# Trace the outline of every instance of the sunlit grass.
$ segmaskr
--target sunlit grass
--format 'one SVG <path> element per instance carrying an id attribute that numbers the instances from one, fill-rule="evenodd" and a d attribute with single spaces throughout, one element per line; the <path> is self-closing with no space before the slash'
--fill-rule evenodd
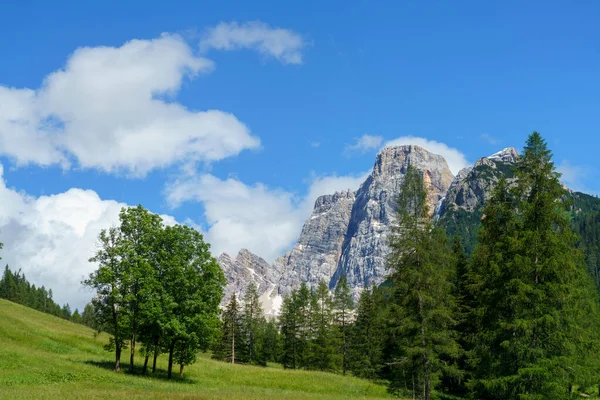
<path id="1" fill-rule="evenodd" d="M 105 399 L 109 398 L 144 399 L 312 399 L 387 398 L 385 387 L 364 380 L 327 373 L 283 370 L 278 364 L 267 368 L 233 365 L 212 360 L 208 355 L 202 354 L 194 365 L 186 367 L 183 378 L 176 377 L 171 381 L 166 380 L 166 357 L 160 356 L 158 366 L 160 370 L 153 378 L 110 371 L 113 354 L 102 349 L 108 338 L 104 334 L 94 338 L 94 332 L 88 328 L 0 299 L 0 399 Z M 123 357 L 123 369 L 127 368 L 128 352 Z M 139 355 L 136 360 L 140 365 L 143 360 Z M 174 368 L 176 376 L 179 368 Z"/>

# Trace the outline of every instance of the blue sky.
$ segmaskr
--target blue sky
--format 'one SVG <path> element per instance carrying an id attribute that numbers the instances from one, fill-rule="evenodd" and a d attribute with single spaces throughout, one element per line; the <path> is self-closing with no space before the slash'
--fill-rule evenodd
<path id="1" fill-rule="evenodd" d="M 567 183 L 575 189 L 598 194 L 600 103 L 600 5 L 596 2 L 513 1 L 497 2 L 237 2 L 58 2 L 30 1 L 0 5 L 0 149 L 1 179 L 0 241 L 6 244 L 2 256 L 12 267 L 23 269 L 33 282 L 53 286 L 57 299 L 81 306 L 89 294 L 79 289 L 79 281 L 91 268 L 88 262 L 98 231 L 114 222 L 120 206 L 140 203 L 169 220 L 193 224 L 203 231 L 217 253 L 246 247 L 271 261 L 295 240 L 316 196 L 348 187 L 356 188 L 371 167 L 377 150 L 387 143 L 419 143 L 449 158 L 453 170 L 507 146 L 521 148 L 528 133 L 537 129 L 546 138 Z"/>

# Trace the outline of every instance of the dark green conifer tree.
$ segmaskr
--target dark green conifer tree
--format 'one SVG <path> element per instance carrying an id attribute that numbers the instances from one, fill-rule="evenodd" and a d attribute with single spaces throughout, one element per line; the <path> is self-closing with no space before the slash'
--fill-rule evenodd
<path id="1" fill-rule="evenodd" d="M 243 338 L 242 333 L 242 326 L 241 309 L 235 293 L 231 298 L 225 310 L 222 315 L 222 322 L 221 335 L 219 340 L 214 348 L 213 354 L 213 358 L 234 364 L 236 361 L 236 351 L 239 351 L 239 342 L 241 342 Z"/>
<path id="2" fill-rule="evenodd" d="M 311 360 L 310 369 L 317 369 L 323 371 L 334 371 L 338 370 L 341 359 L 338 355 L 337 335 L 333 323 L 333 304 L 330 292 L 327 284 L 322 279 L 313 294 L 312 309 L 311 311 L 313 324 L 313 330 L 311 340 Z"/>
<path id="3" fill-rule="evenodd" d="M 393 303 L 390 317 L 395 344 L 391 372 L 390 392 L 399 393 L 406 391 L 414 397 L 426 400 L 431 399 L 434 391 L 439 387 L 442 375 L 458 374 L 456 366 L 451 360 L 457 360 L 459 353 L 459 347 L 457 341 L 455 314 L 456 306 L 453 294 L 452 278 L 454 273 L 445 233 L 440 229 L 432 225 L 426 200 L 427 194 L 422 173 L 412 166 L 408 165 L 398 200 L 398 211 L 397 218 L 390 240 L 391 252 L 388 261 L 388 266 L 392 271 L 390 278 L 394 285 Z"/>
<path id="4" fill-rule="evenodd" d="M 381 290 L 374 286 L 370 289 L 365 289 L 361 294 L 356 312 L 356 319 L 351 329 L 349 337 L 348 366 L 349 370 L 356 376 L 363 378 L 374 380 L 378 379 L 383 365 L 383 351 L 385 335 L 385 310 L 382 303 Z"/>
<path id="5" fill-rule="evenodd" d="M 569 227 L 562 198 L 565 194 L 545 142 L 535 131 L 529 138 L 516 169 L 519 184 L 511 191 L 504 180 L 500 182 L 486 208 L 478 243 L 473 259 L 469 283 L 474 303 L 470 317 L 476 324 L 476 331 L 473 337 L 474 378 L 469 385 L 475 397 L 491 399 L 556 399 L 569 398 L 574 384 L 584 387 L 597 378 L 595 362 L 598 356 L 596 336 L 593 328 L 598 318 L 595 301 L 590 289 L 593 285 L 586 272 L 582 253 L 576 249 L 576 238 Z"/>
<path id="6" fill-rule="evenodd" d="M 338 281 L 334 291 L 334 298 L 333 302 L 334 314 L 334 322 L 337 327 L 339 334 L 339 338 L 338 342 L 339 346 L 339 352 L 342 356 L 341 364 L 342 368 L 342 373 L 345 375 L 348 368 L 349 336 L 352 323 L 353 300 L 347 282 L 346 274 L 342 274 Z"/>

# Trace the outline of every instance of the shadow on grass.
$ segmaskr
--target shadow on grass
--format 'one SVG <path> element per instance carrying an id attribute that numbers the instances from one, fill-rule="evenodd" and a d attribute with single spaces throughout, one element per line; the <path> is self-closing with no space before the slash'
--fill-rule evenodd
<path id="1" fill-rule="evenodd" d="M 180 383 L 191 384 L 197 383 L 197 381 L 186 376 L 184 371 L 184 377 L 179 377 L 179 366 L 173 366 L 172 377 L 170 380 L 168 377 L 167 370 L 157 368 L 153 374 L 151 371 L 151 367 L 150 365 L 146 374 L 142 373 L 143 369 L 142 365 L 135 366 L 132 372 L 127 363 L 121 363 L 121 369 L 120 373 L 147 379 L 148 378 Z M 83 362 L 86 364 L 105 369 L 110 371 L 114 371 L 115 361 L 105 361 L 89 360 Z"/>

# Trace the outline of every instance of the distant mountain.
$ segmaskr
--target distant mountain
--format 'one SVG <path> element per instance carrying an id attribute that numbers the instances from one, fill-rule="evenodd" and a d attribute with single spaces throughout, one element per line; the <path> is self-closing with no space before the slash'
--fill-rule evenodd
<path id="1" fill-rule="evenodd" d="M 305 281 L 312 288 L 324 279 L 332 290 L 341 275 L 346 275 L 349 285 L 356 297 L 365 287 L 381 284 L 386 276 L 387 239 L 395 216 L 395 203 L 408 164 L 415 166 L 423 173 L 423 178 L 429 190 L 428 204 L 434 217 L 450 236 L 458 234 L 463 238 L 467 251 L 473 251 L 485 203 L 500 177 L 515 181 L 513 169 L 519 154 L 514 148 L 506 148 L 490 156 L 481 158 L 471 167 L 463 169 L 454 177 L 442 156 L 431 153 L 418 145 L 385 147 L 377 156 L 372 172 L 356 192 L 349 190 L 319 197 L 316 201 L 312 215 L 305 223 L 298 240 L 292 249 L 269 265 L 266 261 L 247 250 L 241 250 L 235 259 L 224 253 L 218 260 L 228 280 L 226 300 L 234 293 L 241 294 L 249 282 L 255 282 L 259 288 L 264 308 L 271 314 L 278 313 L 282 297 Z M 600 289 L 600 267 L 596 267 L 600 258 L 600 199 L 581 193 L 569 192 L 568 200 L 572 202 L 572 221 L 574 230 L 582 235 L 581 245 L 586 247 L 586 258 L 590 266 L 590 273 L 595 274 Z"/>

